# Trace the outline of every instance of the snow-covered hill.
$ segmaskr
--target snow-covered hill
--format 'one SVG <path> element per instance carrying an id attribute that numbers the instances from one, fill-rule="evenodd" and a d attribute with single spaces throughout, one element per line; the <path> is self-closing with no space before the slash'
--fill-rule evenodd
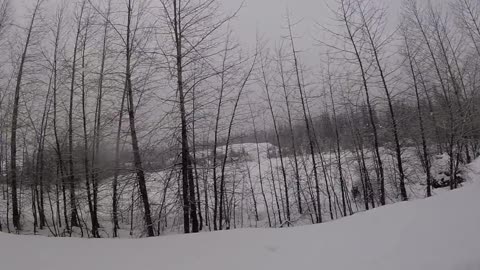
<path id="1" fill-rule="evenodd" d="M 480 183 L 474 182 L 458 190 L 447 192 L 428 199 L 399 203 L 383 207 L 324 224 L 280 229 L 251 229 L 204 233 L 193 235 L 179 235 L 145 239 L 96 239 L 54 238 L 0 234 L 0 269 L 13 270 L 33 269 L 38 270 L 74 270 L 113 269 L 118 270 L 147 269 L 189 270 L 193 269 L 224 270 L 266 269 L 284 270 L 300 269 L 413 270 L 469 270 L 480 269 L 480 212 L 477 208 L 480 204 Z M 479 177 L 480 161 L 476 160 L 478 164 L 471 164 L 471 177 Z"/>

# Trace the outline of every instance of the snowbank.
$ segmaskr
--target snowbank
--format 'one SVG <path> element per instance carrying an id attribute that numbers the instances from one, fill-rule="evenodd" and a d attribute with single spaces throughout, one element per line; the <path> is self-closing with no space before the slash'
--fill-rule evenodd
<path id="1" fill-rule="evenodd" d="M 254 229 L 205 233 L 194 235 L 180 235 L 138 240 L 118 239 L 102 239 L 98 240 L 36 237 L 0 234 L 0 268 L 7 270 L 33 269 L 38 270 L 68 270 L 102 269 L 129 270 L 133 269 L 220 270 L 270 269 L 281 270 L 303 269 L 412 270 L 418 269 L 447 270 L 467 270 L 480 269 L 480 212 L 476 209 L 480 202 L 480 185 L 475 183 L 459 190 L 445 193 L 429 199 L 395 204 L 324 224 L 281 229 Z"/>

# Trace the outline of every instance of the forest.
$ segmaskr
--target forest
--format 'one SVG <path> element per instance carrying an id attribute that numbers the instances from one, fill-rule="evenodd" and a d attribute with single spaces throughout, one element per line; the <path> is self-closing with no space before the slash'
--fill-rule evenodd
<path id="1" fill-rule="evenodd" d="M 226 9 L 220 0 L 123 0 L 29 1 L 24 16 L 15 15 L 14 0 L 0 0 L 0 231 L 19 234 L 36 234 L 58 237 L 113 238 L 144 237 L 252 227 L 288 227 L 327 222 L 389 204 L 434 196 L 437 191 L 461 187 L 465 180 L 465 166 L 480 155 L 480 72 L 480 0 L 425 1 L 403 0 L 398 10 L 389 9 L 381 0 L 330 0 L 328 24 L 316 24 L 309 40 L 311 48 L 304 48 L 298 25 L 305 22 L 285 6 L 281 36 L 272 41 L 257 30 L 255 46 L 246 46 L 236 34 L 234 20 L 245 15 L 241 1 L 235 10 Z M 307 49 L 316 50 L 315 54 L 306 54 Z"/>

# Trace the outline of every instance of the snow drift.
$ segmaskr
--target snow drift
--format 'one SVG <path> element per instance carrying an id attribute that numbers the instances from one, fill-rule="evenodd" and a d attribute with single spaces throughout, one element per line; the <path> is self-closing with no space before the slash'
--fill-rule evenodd
<path id="1" fill-rule="evenodd" d="M 273 269 L 277 270 L 306 269 L 411 270 L 418 269 L 451 270 L 467 270 L 480 269 L 480 212 L 476 209 L 480 202 L 480 185 L 476 183 L 461 189 L 445 193 L 429 199 L 394 204 L 324 224 L 280 229 L 252 229 L 160 237 L 156 238 L 134 240 L 130 239 L 99 239 L 95 240 L 39 237 L 0 234 L 0 268 L 7 270 L 21 270 L 25 269 L 48 270 L 71 269 L 69 270 L 102 269 L 128 270 L 135 269 L 171 269 L 182 270 L 199 269 L 218 270 Z"/>

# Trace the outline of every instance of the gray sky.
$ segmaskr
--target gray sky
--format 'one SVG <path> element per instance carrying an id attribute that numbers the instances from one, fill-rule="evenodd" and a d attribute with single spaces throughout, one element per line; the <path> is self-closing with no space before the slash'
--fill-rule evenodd
<path id="1" fill-rule="evenodd" d="M 292 22 L 299 22 L 295 27 L 295 34 L 298 38 L 298 45 L 300 50 L 304 50 L 312 46 L 313 38 L 320 33 L 316 24 L 332 24 L 332 15 L 328 7 L 335 8 L 335 0 L 244 0 L 244 6 L 234 24 L 234 28 L 238 38 L 243 42 L 255 43 L 256 28 L 266 38 L 270 40 L 278 40 L 281 36 L 286 34 L 286 25 L 285 16 L 287 8 L 289 9 Z M 401 0 L 374 0 L 384 4 L 389 10 L 395 21 L 401 5 Z M 241 5 L 242 0 L 221 0 L 222 3 L 227 10 L 234 10 Z M 444 0 L 431 0 L 440 2 Z"/>
<path id="2" fill-rule="evenodd" d="M 290 11 L 292 22 L 299 22 L 295 28 L 295 35 L 299 37 L 299 46 L 311 46 L 313 35 L 319 34 L 315 26 L 316 23 L 326 24 L 330 22 L 331 15 L 328 6 L 335 7 L 335 0 L 218 0 L 227 12 L 232 12 L 237 9 L 243 2 L 244 5 L 235 21 L 232 25 L 238 39 L 248 44 L 254 44 L 255 42 L 257 29 L 267 40 L 277 40 L 286 33 L 284 28 L 285 24 L 285 16 L 287 7 Z M 35 0 L 12 0 L 12 3 L 18 15 L 25 13 L 25 7 L 32 7 Z M 397 14 L 402 0 L 374 0 L 385 4 L 393 14 Z M 60 0 L 45 0 L 47 6 L 51 6 Z M 430 0 L 434 2 L 442 2 L 445 0 Z M 75 2 L 75 0 L 64 0 L 67 2 Z M 156 0 L 151 0 L 154 5 Z"/>
<path id="3" fill-rule="evenodd" d="M 297 50 L 301 52 L 300 56 L 303 63 L 307 65 L 307 68 L 316 68 L 317 63 L 321 61 L 319 55 L 320 50 L 316 43 L 315 38 L 319 38 L 322 33 L 317 24 L 326 25 L 333 24 L 332 18 L 332 14 L 329 8 L 337 9 L 336 0 L 218 0 L 225 12 L 230 13 L 238 9 L 243 3 L 243 7 L 235 20 L 230 24 L 234 32 L 234 37 L 246 48 L 253 49 L 255 45 L 257 31 L 263 39 L 269 42 L 272 47 L 281 40 L 281 37 L 287 35 L 285 15 L 288 7 L 290 13 L 292 22 L 296 24 L 294 28 L 294 34 L 296 37 L 296 44 Z M 397 18 L 399 13 L 402 0 L 372 0 L 375 2 L 381 3 L 388 8 L 389 16 L 389 23 L 396 26 L 398 22 Z M 25 14 L 26 7 L 31 8 L 36 0 L 11 0 L 14 6 L 18 15 Z M 52 7 L 61 0 L 45 0 L 45 6 Z M 445 0 L 429 0 L 435 3 L 445 2 Z M 76 2 L 78 0 L 62 0 L 68 3 Z M 158 0 L 151 0 L 154 6 Z M 428 0 L 418 0 L 421 3 Z M 49 8 L 46 10 L 55 10 Z"/>

